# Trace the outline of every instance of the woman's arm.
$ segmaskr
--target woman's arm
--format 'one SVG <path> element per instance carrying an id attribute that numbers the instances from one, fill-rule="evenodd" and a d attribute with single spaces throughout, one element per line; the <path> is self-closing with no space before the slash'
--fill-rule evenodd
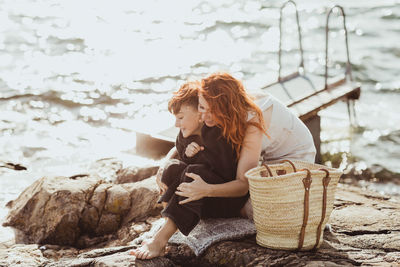
<path id="1" fill-rule="evenodd" d="M 247 179 L 244 175 L 248 170 L 258 165 L 259 159 L 261 152 L 261 147 L 263 134 L 261 130 L 254 126 L 250 125 L 246 131 L 238 162 L 237 175 L 235 180 L 222 184 L 208 184 L 202 180 L 202 179 L 199 175 L 192 173 L 187 173 L 188 176 L 194 179 L 194 181 L 190 183 L 182 183 L 178 188 L 177 194 L 188 198 L 181 202 L 181 204 L 200 199 L 204 197 L 238 197 L 247 194 L 248 190 L 248 183 Z"/>

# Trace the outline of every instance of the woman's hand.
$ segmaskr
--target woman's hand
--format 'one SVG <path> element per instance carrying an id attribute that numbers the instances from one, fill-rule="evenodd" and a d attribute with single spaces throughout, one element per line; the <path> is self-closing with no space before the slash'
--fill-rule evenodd
<path id="1" fill-rule="evenodd" d="M 189 183 L 182 183 L 177 187 L 177 191 L 174 193 L 180 196 L 187 197 L 187 198 L 179 202 L 179 204 L 184 204 L 193 201 L 198 200 L 202 198 L 207 197 L 208 191 L 208 185 L 199 175 L 192 173 L 186 173 L 186 177 L 187 176 L 193 179 L 193 181 Z"/>
<path id="2" fill-rule="evenodd" d="M 162 182 L 161 179 L 164 169 L 163 167 L 160 167 L 157 172 L 156 177 L 156 182 L 159 188 L 159 192 L 162 194 L 168 189 L 167 185 Z"/>

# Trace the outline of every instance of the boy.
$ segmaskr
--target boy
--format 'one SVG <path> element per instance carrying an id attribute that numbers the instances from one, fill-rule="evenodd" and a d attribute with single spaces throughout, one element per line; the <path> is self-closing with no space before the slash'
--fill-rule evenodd
<path id="1" fill-rule="evenodd" d="M 168 103 L 168 109 L 175 117 L 175 126 L 180 128 L 179 134 L 177 136 L 175 146 L 178 159 L 171 159 L 167 162 L 162 174 L 161 180 L 168 188 L 164 194 L 160 198 L 158 202 L 163 204 L 169 201 L 180 182 L 180 178 L 182 173 L 188 164 L 192 164 L 196 163 L 201 164 L 206 162 L 201 152 L 205 149 L 202 145 L 201 134 L 201 129 L 203 125 L 198 110 L 198 90 L 197 92 L 198 84 L 195 82 L 187 82 L 177 91 Z"/>
<path id="2" fill-rule="evenodd" d="M 191 179 L 185 176 L 185 170 L 189 165 L 200 173 L 205 173 L 204 178 L 208 183 L 222 183 L 225 181 L 220 177 L 235 177 L 237 166 L 236 154 L 231 145 L 222 138 L 220 129 L 216 127 L 208 127 L 203 124 L 198 111 L 198 89 L 200 85 L 198 82 L 187 82 L 181 86 L 168 103 L 168 109 L 176 118 L 175 126 L 180 129 L 175 145 L 178 159 L 170 159 L 166 164 L 161 177 L 161 182 L 168 186 L 159 200 L 165 206 L 171 199 L 180 183 L 185 182 Z"/>
<path id="3" fill-rule="evenodd" d="M 160 168 L 157 176 L 158 184 L 164 193 L 159 200 L 165 206 L 161 216 L 168 218 L 166 222 L 153 238 L 143 242 L 141 247 L 129 253 L 141 259 L 147 259 L 162 255 L 165 251 L 165 245 L 168 240 L 177 229 L 184 235 L 188 235 L 197 224 L 201 218 L 217 218 L 232 217 L 236 212 L 239 217 L 239 211 L 237 203 L 241 206 L 247 201 L 248 195 L 236 198 L 205 198 L 180 204 L 185 198 L 174 193 L 181 183 L 189 183 L 194 180 L 185 173 L 194 173 L 200 175 L 206 183 L 219 184 L 232 180 L 236 177 L 237 165 L 237 156 L 233 146 L 222 137 L 221 129 L 217 127 L 208 127 L 202 123 L 200 114 L 197 109 L 198 105 L 198 92 L 201 85 L 197 82 L 188 82 L 181 86 L 168 103 L 168 109 L 176 118 L 175 126 L 180 129 L 175 146 L 168 155 L 169 160 L 165 168 Z M 159 182 L 160 172 L 162 184 Z M 170 159 L 176 156 L 179 159 Z M 173 221 L 173 227 L 169 222 Z"/>

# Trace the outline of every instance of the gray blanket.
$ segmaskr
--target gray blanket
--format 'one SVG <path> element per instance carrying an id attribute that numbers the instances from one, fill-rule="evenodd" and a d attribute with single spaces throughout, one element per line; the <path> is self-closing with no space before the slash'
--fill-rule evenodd
<path id="1" fill-rule="evenodd" d="M 169 243 L 176 244 L 186 244 L 192 249 L 196 256 L 198 256 L 204 252 L 209 246 L 217 242 L 225 240 L 231 240 L 238 239 L 255 234 L 257 233 L 253 222 L 250 220 L 242 218 L 230 218 L 228 219 L 213 219 L 201 220 L 199 224 L 195 227 L 189 235 L 185 236 L 178 232 L 173 235 L 169 241 Z"/>
<path id="2" fill-rule="evenodd" d="M 256 234 L 255 224 L 251 220 L 242 218 L 220 218 L 218 219 L 213 219 L 201 220 L 199 224 L 194 228 L 188 236 L 182 235 L 179 231 L 174 234 L 169 241 L 170 244 L 185 244 L 189 246 L 197 257 L 198 256 L 203 253 L 208 247 L 217 242 L 225 240 L 233 240 L 242 238 Z M 165 222 L 165 218 L 161 218 L 151 224 L 154 224 L 150 230 L 133 241 L 134 244 L 139 244 L 144 240 L 153 237 L 155 234 L 162 226 Z"/>

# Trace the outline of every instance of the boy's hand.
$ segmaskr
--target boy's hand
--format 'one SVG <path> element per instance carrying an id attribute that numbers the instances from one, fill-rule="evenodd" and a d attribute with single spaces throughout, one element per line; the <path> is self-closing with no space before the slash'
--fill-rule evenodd
<path id="1" fill-rule="evenodd" d="M 188 157 L 192 157 L 198 153 L 200 151 L 204 150 L 204 148 L 205 147 L 201 146 L 195 142 L 190 143 L 187 147 L 186 146 L 185 155 Z"/>
<path id="2" fill-rule="evenodd" d="M 167 185 L 162 182 L 161 179 L 164 169 L 163 167 L 160 167 L 157 172 L 156 177 L 156 182 L 159 188 L 159 193 L 162 194 L 168 189 Z"/>

